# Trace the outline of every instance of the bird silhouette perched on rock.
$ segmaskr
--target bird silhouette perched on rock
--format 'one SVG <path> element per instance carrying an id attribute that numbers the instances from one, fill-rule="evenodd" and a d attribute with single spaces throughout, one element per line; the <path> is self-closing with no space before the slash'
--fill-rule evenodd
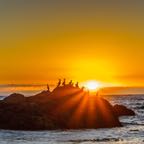
<path id="1" fill-rule="evenodd" d="M 47 91 L 50 92 L 50 88 L 48 84 L 47 85 Z"/>
<path id="2" fill-rule="evenodd" d="M 66 84 L 66 79 L 64 79 L 62 85 L 65 86 Z"/>
<path id="3" fill-rule="evenodd" d="M 69 83 L 70 86 L 72 83 L 72 79 Z"/>
<path id="4" fill-rule="evenodd" d="M 85 89 L 84 85 L 81 89 L 83 91 Z"/>
<path id="5" fill-rule="evenodd" d="M 59 79 L 59 81 L 57 85 L 57 87 L 60 87 L 61 83 L 61 79 Z"/>
<path id="6" fill-rule="evenodd" d="M 79 88 L 79 84 L 78 81 L 75 85 L 75 87 Z"/>
<path id="7" fill-rule="evenodd" d="M 68 85 L 71 86 L 73 86 L 73 81 L 71 80 Z"/>

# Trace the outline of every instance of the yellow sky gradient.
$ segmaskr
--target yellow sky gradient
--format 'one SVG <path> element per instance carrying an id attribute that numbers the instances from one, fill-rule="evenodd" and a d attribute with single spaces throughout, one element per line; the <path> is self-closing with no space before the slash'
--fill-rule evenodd
<path id="1" fill-rule="evenodd" d="M 30 83 L 44 83 L 56 81 L 59 78 L 66 78 L 81 82 L 89 80 L 96 80 L 102 83 L 110 85 L 144 86 L 144 69 L 143 65 L 144 57 L 144 27 L 143 29 L 144 21 L 144 9 L 143 11 L 144 2 L 140 0 L 135 1 L 121 0 L 116 1 L 110 0 L 108 3 L 107 0 L 95 0 L 83 1 L 79 0 L 69 1 L 62 0 L 61 2 L 57 0 L 41 1 L 28 0 L 22 1 L 15 0 L 14 2 L 9 0 L 0 2 L 0 72 L 0 84 L 15 83 L 19 84 Z"/>

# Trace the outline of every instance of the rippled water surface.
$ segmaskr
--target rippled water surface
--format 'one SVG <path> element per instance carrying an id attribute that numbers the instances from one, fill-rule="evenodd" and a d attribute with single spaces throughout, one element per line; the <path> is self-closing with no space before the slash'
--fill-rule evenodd
<path id="1" fill-rule="evenodd" d="M 144 96 L 116 96 L 114 97 L 105 97 L 113 104 L 121 104 L 125 105 L 130 108 L 131 108 L 135 111 L 137 115 L 133 117 L 121 117 L 120 120 L 123 123 L 124 127 L 118 128 L 107 129 L 103 129 L 93 130 L 95 129 L 89 130 L 82 130 L 56 131 L 40 131 L 36 132 L 30 131 L 18 131 L 0 130 L 0 144 L 93 144 L 97 143 L 104 144 L 130 144 L 144 144 L 144 108 L 141 107 L 144 106 Z"/>

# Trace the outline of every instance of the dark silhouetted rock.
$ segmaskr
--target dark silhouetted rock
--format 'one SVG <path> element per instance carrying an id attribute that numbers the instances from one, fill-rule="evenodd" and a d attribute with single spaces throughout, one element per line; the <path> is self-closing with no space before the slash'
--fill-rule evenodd
<path id="1" fill-rule="evenodd" d="M 108 101 L 104 99 L 90 94 L 82 89 L 75 87 L 71 85 L 67 85 L 63 86 L 59 86 L 52 92 L 44 91 L 41 93 L 34 96 L 29 97 L 25 97 L 19 94 L 13 94 L 6 98 L 0 102 L 0 128 L 4 129 L 25 130 L 42 130 L 63 129 L 76 129 L 105 128 L 118 127 L 122 126 L 118 118 L 120 114 L 129 114 L 127 108 L 122 106 L 112 106 Z"/>
<path id="2" fill-rule="evenodd" d="M 43 91 L 33 96 L 27 98 L 27 101 L 32 102 L 38 103 L 41 102 L 45 102 L 48 97 L 51 93 L 50 91 Z"/>
<path id="3" fill-rule="evenodd" d="M 20 103 L 25 102 L 26 98 L 25 99 L 24 95 L 15 93 L 13 94 L 12 94 L 9 96 L 5 98 L 4 99 L 5 102 L 8 103 Z"/>
<path id="4" fill-rule="evenodd" d="M 118 116 L 134 116 L 135 114 L 135 112 L 133 110 L 129 109 L 126 107 L 122 105 L 116 105 L 113 107 L 115 112 Z"/>

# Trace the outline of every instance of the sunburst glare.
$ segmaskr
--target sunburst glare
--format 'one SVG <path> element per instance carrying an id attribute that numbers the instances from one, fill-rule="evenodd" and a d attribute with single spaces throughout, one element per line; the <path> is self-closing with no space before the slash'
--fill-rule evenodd
<path id="1" fill-rule="evenodd" d="M 88 90 L 93 91 L 97 91 L 100 87 L 100 83 L 94 80 L 90 80 L 92 81 L 87 81 L 85 84 L 85 86 Z"/>

